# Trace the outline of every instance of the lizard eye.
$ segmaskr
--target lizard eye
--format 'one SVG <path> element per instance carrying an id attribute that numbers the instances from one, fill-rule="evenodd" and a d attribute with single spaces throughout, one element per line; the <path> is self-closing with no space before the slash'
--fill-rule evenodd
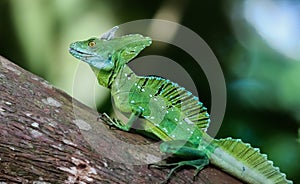
<path id="1" fill-rule="evenodd" d="M 92 41 L 91 40 L 88 44 L 89 47 L 94 47 L 96 44 L 96 42 Z"/>

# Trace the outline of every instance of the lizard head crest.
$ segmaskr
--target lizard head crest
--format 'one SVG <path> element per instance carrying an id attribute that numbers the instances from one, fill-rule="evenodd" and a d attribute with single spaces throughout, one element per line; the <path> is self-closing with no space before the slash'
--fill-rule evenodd
<path id="1" fill-rule="evenodd" d="M 120 28 L 117 26 L 115 26 L 101 36 L 100 39 L 104 40 L 108 40 L 106 41 L 113 39 L 115 35 L 116 31 Z"/>

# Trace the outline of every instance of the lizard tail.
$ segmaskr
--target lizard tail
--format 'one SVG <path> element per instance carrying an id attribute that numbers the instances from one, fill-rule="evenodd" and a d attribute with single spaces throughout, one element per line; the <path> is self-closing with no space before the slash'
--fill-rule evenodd
<path id="1" fill-rule="evenodd" d="M 292 184 L 293 182 L 286 179 L 286 175 L 280 172 L 278 167 L 273 167 L 273 162 L 268 160 L 266 154 L 261 154 L 259 149 L 251 147 L 249 143 L 244 143 L 239 139 L 226 138 L 226 139 L 213 140 L 213 144 L 218 146 L 210 156 L 210 159 L 213 164 L 219 167 L 225 171 L 249 183 L 254 184 Z"/>

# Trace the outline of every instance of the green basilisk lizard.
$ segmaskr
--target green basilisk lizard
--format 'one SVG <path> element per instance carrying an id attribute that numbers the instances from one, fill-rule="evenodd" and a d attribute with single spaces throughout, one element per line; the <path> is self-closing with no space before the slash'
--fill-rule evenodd
<path id="1" fill-rule="evenodd" d="M 114 100 L 116 107 L 122 112 L 131 114 L 127 123 L 111 119 L 110 124 L 124 131 L 129 131 L 136 119 L 141 118 L 145 120 L 143 123 L 145 130 L 153 134 L 163 141 L 160 146 L 160 150 L 164 153 L 170 153 L 185 159 L 177 163 L 166 164 L 160 166 L 174 166 L 167 177 L 166 181 L 170 178 L 173 172 L 181 166 L 192 166 L 196 168 L 194 175 L 195 177 L 202 168 L 210 163 L 219 167 L 225 171 L 248 183 L 281 184 L 292 183 L 292 181 L 286 179 L 285 174 L 281 173 L 277 167 L 274 167 L 272 161 L 267 160 L 267 156 L 260 153 L 259 149 L 254 148 L 238 139 L 227 138 L 223 139 L 214 139 L 206 133 L 207 128 L 210 122 L 209 116 L 207 110 L 199 100 L 188 91 L 179 85 L 161 77 L 153 76 L 138 76 L 126 65 L 146 47 L 152 43 L 151 38 L 143 36 L 139 34 L 132 34 L 119 37 L 115 37 L 114 35 L 118 27 L 114 27 L 99 38 L 94 37 L 87 40 L 74 42 L 70 46 L 69 52 L 76 58 L 89 64 L 97 77 L 99 84 L 111 89 L 111 94 Z"/>

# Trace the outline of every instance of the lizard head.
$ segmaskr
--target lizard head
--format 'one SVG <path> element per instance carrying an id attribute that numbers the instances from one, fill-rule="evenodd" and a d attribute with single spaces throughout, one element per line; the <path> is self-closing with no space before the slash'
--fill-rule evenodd
<path id="1" fill-rule="evenodd" d="M 145 37 L 139 34 L 133 34 L 127 35 L 120 37 L 113 37 L 118 27 L 116 26 L 107 32 L 103 34 L 101 38 L 94 37 L 87 40 L 82 41 L 78 41 L 71 44 L 69 50 L 70 54 L 79 59 L 87 63 L 93 67 L 99 70 L 103 70 L 108 71 L 112 70 L 116 66 L 121 66 L 127 63 L 139 54 L 145 47 L 150 45 L 152 41 L 150 37 Z"/>

